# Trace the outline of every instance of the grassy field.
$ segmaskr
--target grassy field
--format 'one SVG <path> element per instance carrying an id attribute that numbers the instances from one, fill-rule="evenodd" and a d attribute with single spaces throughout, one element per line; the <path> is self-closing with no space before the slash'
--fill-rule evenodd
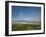
<path id="1" fill-rule="evenodd" d="M 41 29 L 41 25 L 37 25 L 27 24 L 12 24 L 12 31 L 17 31 L 28 30 L 40 30 Z"/>

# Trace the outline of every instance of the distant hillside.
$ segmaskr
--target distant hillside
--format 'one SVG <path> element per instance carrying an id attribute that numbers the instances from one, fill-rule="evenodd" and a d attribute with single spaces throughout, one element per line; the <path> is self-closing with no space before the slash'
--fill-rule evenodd
<path id="1" fill-rule="evenodd" d="M 19 20 L 17 21 L 11 21 L 14 22 L 41 22 L 39 21 L 33 21 L 23 20 Z"/>
<path id="2" fill-rule="evenodd" d="M 19 21 L 12 21 L 13 24 L 31 24 L 40 25 L 42 23 L 39 21 L 28 21 L 23 20 Z"/>

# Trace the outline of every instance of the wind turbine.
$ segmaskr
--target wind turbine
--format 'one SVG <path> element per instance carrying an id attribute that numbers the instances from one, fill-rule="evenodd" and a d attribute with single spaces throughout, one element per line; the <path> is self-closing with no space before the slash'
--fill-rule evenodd
<path id="1" fill-rule="evenodd" d="M 23 20 L 24 16 L 23 17 L 23 13 L 24 12 L 20 11 L 19 16 L 20 16 L 20 20 Z"/>

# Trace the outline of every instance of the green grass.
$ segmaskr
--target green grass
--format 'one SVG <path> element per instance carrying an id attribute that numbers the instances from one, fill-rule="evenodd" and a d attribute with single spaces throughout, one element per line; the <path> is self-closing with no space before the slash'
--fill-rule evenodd
<path id="1" fill-rule="evenodd" d="M 37 25 L 27 24 L 12 24 L 12 31 L 17 31 L 28 30 L 40 30 L 41 29 L 41 25 Z"/>

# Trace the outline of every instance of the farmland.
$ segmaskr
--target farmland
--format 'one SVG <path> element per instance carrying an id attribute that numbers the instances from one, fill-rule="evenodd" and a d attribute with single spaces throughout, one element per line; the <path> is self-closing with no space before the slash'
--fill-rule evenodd
<path id="1" fill-rule="evenodd" d="M 12 23 L 12 31 L 17 31 L 28 30 L 40 30 L 41 29 L 41 25 L 39 24 L 40 25 L 33 24 L 25 23 L 27 24 L 17 23 Z"/>

